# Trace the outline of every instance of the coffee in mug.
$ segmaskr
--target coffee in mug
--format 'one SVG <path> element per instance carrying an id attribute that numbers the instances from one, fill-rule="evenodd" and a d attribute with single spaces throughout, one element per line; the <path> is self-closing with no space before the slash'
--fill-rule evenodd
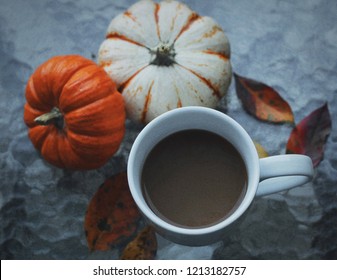
<path id="1" fill-rule="evenodd" d="M 193 129 L 177 132 L 161 140 L 150 152 L 145 161 L 142 173 L 142 190 L 146 201 L 154 213 L 168 222 L 182 227 L 193 228 L 205 227 L 219 222 L 231 214 L 241 202 L 247 188 L 247 173 L 244 161 L 232 144 L 224 138 L 214 133 L 204 130 Z"/>

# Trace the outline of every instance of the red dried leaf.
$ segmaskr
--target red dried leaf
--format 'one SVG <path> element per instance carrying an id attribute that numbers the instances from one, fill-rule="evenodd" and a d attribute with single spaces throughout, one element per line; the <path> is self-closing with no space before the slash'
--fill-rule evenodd
<path id="1" fill-rule="evenodd" d="M 286 153 L 305 154 L 311 158 L 315 167 L 318 165 L 323 158 L 325 145 L 328 136 L 329 136 L 331 129 L 331 119 L 327 104 L 326 104 L 311 113 L 300 122 L 292 131 L 289 138 L 286 148 Z"/>
<path id="2" fill-rule="evenodd" d="M 109 178 L 100 187 L 92 199 L 88 207 L 85 218 L 85 226 L 84 224 L 88 245 L 91 250 L 107 250 L 126 241 L 137 230 L 137 223 L 140 216 L 137 206 L 136 206 L 129 190 L 126 173 L 125 171 Z"/>
<path id="3" fill-rule="evenodd" d="M 128 260 L 149 260 L 154 259 L 155 256 L 157 251 L 157 242 L 155 232 L 153 228 L 149 226 L 147 226 L 138 234 L 136 238 L 127 245 L 121 255 L 121 259 Z"/>
<path id="4" fill-rule="evenodd" d="M 276 123 L 283 123 L 287 122 L 294 123 L 294 118 L 293 113 L 289 105 L 274 89 L 262 83 L 248 78 L 242 77 L 234 73 L 237 94 L 242 103 L 245 110 L 257 118 L 261 120 Z"/>

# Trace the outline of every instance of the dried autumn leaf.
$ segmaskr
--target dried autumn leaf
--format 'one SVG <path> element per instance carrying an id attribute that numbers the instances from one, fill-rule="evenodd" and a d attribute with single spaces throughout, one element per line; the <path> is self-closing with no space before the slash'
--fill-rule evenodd
<path id="1" fill-rule="evenodd" d="M 288 140 L 286 148 L 286 153 L 304 154 L 308 156 L 312 159 L 314 167 L 318 165 L 323 158 L 325 145 L 328 136 L 329 136 L 331 129 L 331 119 L 327 104 L 326 104 L 321 107 L 315 110 L 302 120 L 292 131 Z"/>
<path id="2" fill-rule="evenodd" d="M 149 226 L 147 226 L 138 234 L 136 238 L 127 245 L 121 255 L 121 259 L 128 260 L 149 260 L 154 259 L 157 249 L 157 242 L 155 232 L 153 228 Z"/>
<path id="3" fill-rule="evenodd" d="M 287 122 L 294 123 L 294 118 L 293 113 L 288 103 L 271 87 L 263 83 L 247 78 L 237 75 L 235 72 L 234 74 L 236 89 L 237 94 L 242 103 L 244 108 L 251 114 L 257 118 L 261 120 L 276 123 L 283 123 Z"/>
<path id="4" fill-rule="evenodd" d="M 91 250 L 107 250 L 126 241 L 136 231 L 138 219 L 140 218 L 140 214 L 136 205 L 135 204 L 128 187 L 126 172 L 123 172 L 109 178 L 100 187 L 89 204 L 85 218 L 85 229 L 88 245 Z"/>
<path id="5" fill-rule="evenodd" d="M 263 147 L 263 146 L 258 143 L 254 141 L 254 144 L 258 153 L 259 157 L 259 158 L 263 158 L 268 157 L 268 154 Z"/>

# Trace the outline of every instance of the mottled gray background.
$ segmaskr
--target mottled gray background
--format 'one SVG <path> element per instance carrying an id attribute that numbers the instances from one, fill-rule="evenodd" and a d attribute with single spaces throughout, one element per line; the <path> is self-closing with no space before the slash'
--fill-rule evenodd
<path id="1" fill-rule="evenodd" d="M 325 158 L 316 170 L 313 182 L 286 192 L 257 199 L 235 232 L 229 233 L 223 241 L 209 246 L 193 248 L 176 245 L 159 237 L 157 259 L 337 259 L 337 156 L 337 132 L 336 128 L 337 103 L 337 0 L 264 1 L 236 0 L 201 1 L 185 0 L 188 5 L 202 15 L 212 16 L 223 27 L 231 42 L 233 70 L 238 74 L 262 81 L 273 87 L 291 104 L 297 122 L 327 101 L 333 121 L 333 129 L 326 146 Z M 95 60 L 99 48 L 110 20 L 136 1 L 130 0 L 119 1 L 107 0 L 94 1 L 84 0 L 0 0 L 0 191 L 1 259 L 110 259 L 119 257 L 117 250 L 90 253 L 87 247 L 83 226 L 85 211 L 90 200 L 100 184 L 108 177 L 125 169 L 129 150 L 141 128 L 128 121 L 126 137 L 120 150 L 107 164 L 100 169 L 86 172 L 69 172 L 54 167 L 45 162 L 35 150 L 27 136 L 27 130 L 23 122 L 24 89 L 28 78 L 37 66 L 54 55 L 76 53 Z M 241 123 L 255 140 L 264 146 L 270 155 L 285 153 L 285 146 L 291 130 L 291 126 L 263 123 L 246 114 L 238 100 L 232 83 L 227 98 L 223 99 L 219 108 Z"/>

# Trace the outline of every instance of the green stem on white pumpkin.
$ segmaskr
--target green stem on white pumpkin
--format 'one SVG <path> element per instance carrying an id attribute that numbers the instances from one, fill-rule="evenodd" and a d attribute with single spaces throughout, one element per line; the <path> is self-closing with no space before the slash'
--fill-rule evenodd
<path id="1" fill-rule="evenodd" d="M 62 114 L 58 108 L 54 107 L 51 111 L 40 116 L 34 119 L 34 120 L 37 124 L 46 126 L 52 123 L 58 123 L 62 118 L 63 120 L 63 116 Z"/>
<path id="2" fill-rule="evenodd" d="M 161 42 L 159 45 L 154 48 L 150 49 L 150 52 L 154 57 L 151 62 L 151 64 L 162 66 L 168 66 L 172 65 L 175 61 L 174 62 L 175 53 L 173 45 L 166 44 Z"/>
<path id="3" fill-rule="evenodd" d="M 173 47 L 168 45 L 168 44 L 161 43 L 157 48 L 157 53 L 159 53 L 159 54 L 164 56 L 166 55 L 170 55 L 171 51 L 173 48 Z"/>

